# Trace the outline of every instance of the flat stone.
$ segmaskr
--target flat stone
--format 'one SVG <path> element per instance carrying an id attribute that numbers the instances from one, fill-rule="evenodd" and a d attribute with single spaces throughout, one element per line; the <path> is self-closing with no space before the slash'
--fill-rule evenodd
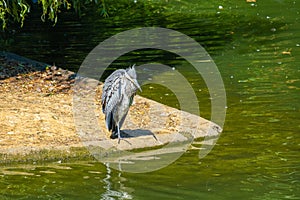
<path id="1" fill-rule="evenodd" d="M 197 138 L 212 137 L 218 136 L 222 130 L 217 124 L 193 114 L 178 110 L 146 98 L 137 95 L 122 128 L 126 135 L 118 144 L 118 139 L 110 139 L 110 134 L 105 126 L 105 118 L 101 110 L 101 96 L 102 84 L 95 80 L 91 79 L 85 80 L 97 86 L 93 100 L 85 106 L 78 108 L 82 116 L 82 120 L 77 123 L 74 122 L 74 118 L 79 117 L 74 114 L 74 100 L 76 101 L 74 94 L 73 80 L 67 77 L 63 81 L 51 81 L 51 88 L 58 88 L 55 93 L 49 95 L 49 89 L 47 79 L 46 71 L 44 72 L 29 72 L 27 76 L 22 76 L 19 80 L 11 76 L 3 80 L 0 80 L 0 139 L 0 154 L 28 154 L 42 150 L 60 150 L 64 152 L 73 147 L 85 147 L 96 156 L 92 150 L 99 150 L 105 153 L 139 149 L 152 148 L 174 144 L 166 148 L 149 153 L 147 158 L 137 156 L 136 159 L 144 159 L 153 158 L 157 153 L 161 153 L 181 151 L 188 144 Z M 14 64 L 20 59 L 24 67 L 29 60 L 13 54 L 14 67 L 19 65 Z M 91 116 L 85 114 L 90 105 L 94 109 Z M 82 93 L 84 97 L 88 96 L 90 88 L 86 88 Z M 39 66 L 44 65 L 30 60 L 31 66 Z M 30 76 L 33 74 L 31 81 L 25 77 Z M 69 75 L 73 75 L 73 72 L 65 72 Z M 62 90 L 60 88 L 67 85 L 66 89 Z M 86 125 L 91 123 L 91 127 Z"/>

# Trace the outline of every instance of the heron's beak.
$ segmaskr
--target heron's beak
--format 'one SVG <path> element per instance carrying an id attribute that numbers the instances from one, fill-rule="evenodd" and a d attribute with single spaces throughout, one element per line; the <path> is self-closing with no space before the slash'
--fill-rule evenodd
<path id="1" fill-rule="evenodd" d="M 133 81 L 133 82 L 136 87 L 142 92 L 142 90 L 140 86 L 136 80 Z"/>

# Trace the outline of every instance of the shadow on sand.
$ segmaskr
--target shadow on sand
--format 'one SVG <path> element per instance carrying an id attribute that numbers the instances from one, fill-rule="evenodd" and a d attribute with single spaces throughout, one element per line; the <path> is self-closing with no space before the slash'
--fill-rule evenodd
<path id="1" fill-rule="evenodd" d="M 121 137 L 124 138 L 134 138 L 144 136 L 153 136 L 157 141 L 157 139 L 154 133 L 149 130 L 141 129 L 133 129 L 135 130 L 127 129 L 123 129 L 125 130 L 121 130 Z"/>

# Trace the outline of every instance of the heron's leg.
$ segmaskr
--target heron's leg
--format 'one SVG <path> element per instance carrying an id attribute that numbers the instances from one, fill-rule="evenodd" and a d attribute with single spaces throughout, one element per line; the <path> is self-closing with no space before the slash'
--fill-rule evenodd
<path id="1" fill-rule="evenodd" d="M 121 139 L 122 139 L 120 134 L 120 130 L 119 126 L 117 126 L 118 136 L 118 142 L 119 144 Z"/>
<path id="2" fill-rule="evenodd" d="M 120 130 L 119 125 L 118 127 L 118 144 L 120 144 L 120 140 L 126 141 L 128 144 L 132 145 L 130 142 L 125 139 L 126 138 L 121 137 L 121 133 L 125 133 L 124 132 Z"/>

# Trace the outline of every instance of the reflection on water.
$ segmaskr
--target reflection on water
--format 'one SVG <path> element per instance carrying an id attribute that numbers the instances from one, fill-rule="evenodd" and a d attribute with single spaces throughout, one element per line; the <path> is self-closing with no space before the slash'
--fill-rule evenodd
<path id="1" fill-rule="evenodd" d="M 197 144 L 174 163 L 158 171 L 145 174 L 135 174 L 121 173 L 94 161 L 86 162 L 74 162 L 52 165 L 47 163 L 43 166 L 30 165 L 10 166 L 2 164 L 0 174 L 0 195 L 1 199 L 109 199 L 272 199 L 300 199 L 300 176 L 299 172 L 300 120 L 300 65 L 299 61 L 300 53 L 300 7 L 298 1 L 276 1 L 267 0 L 249 4 L 244 1 L 234 1 L 229 3 L 222 1 L 211 1 L 195 4 L 195 10 L 189 10 L 185 4 L 179 4 L 180 8 L 171 10 L 180 14 L 171 14 L 170 8 L 158 15 L 148 16 L 140 9 L 130 15 L 131 19 L 122 20 L 117 18 L 103 19 L 89 15 L 85 16 L 81 22 L 74 22 L 72 17 L 60 21 L 54 29 L 42 28 L 35 25 L 36 21 L 28 22 L 31 26 L 16 34 L 10 46 L 4 47 L 11 51 L 52 64 L 53 63 L 73 69 L 77 68 L 89 51 L 101 41 L 121 31 L 140 26 L 161 26 L 178 30 L 196 39 L 211 55 L 219 68 L 223 78 L 227 94 L 228 109 L 224 130 L 216 145 L 207 157 L 199 160 L 197 148 L 201 148 L 201 144 Z M 210 119 L 210 97 L 205 84 L 188 66 L 187 62 L 175 55 L 160 51 L 145 50 L 126 54 L 113 63 L 112 68 L 126 67 L 133 63 L 142 64 L 150 62 L 158 62 L 175 68 L 185 76 L 191 84 L 197 96 L 202 116 Z M 149 85 L 143 89 L 143 95 L 176 107 L 176 98 L 168 91 L 156 86 Z"/>
<path id="2" fill-rule="evenodd" d="M 119 191 L 113 190 L 113 188 L 112 184 L 116 183 L 116 180 L 113 179 L 111 175 L 112 172 L 109 166 L 109 164 L 105 164 L 106 168 L 106 172 L 107 172 L 106 176 L 103 180 L 103 181 L 105 185 L 104 187 L 106 191 L 101 195 L 101 199 L 105 200 L 118 199 L 133 199 L 133 197 L 127 192 L 125 191 L 131 191 L 132 194 L 133 190 L 126 187 L 125 185 L 127 181 L 126 179 L 121 176 L 123 172 L 119 171 L 117 176 L 119 180 L 117 181 L 118 185 Z"/>
<path id="3" fill-rule="evenodd" d="M 87 161 L 83 161 L 71 163 L 63 163 L 60 161 L 55 163 L 48 163 L 47 165 L 33 164 L 18 165 L 3 167 L 0 172 L 1 184 L 1 189 L 0 198 L 3 199 L 54 199 L 101 199 L 105 200 L 116 199 L 133 199 L 131 193 L 134 193 L 134 189 L 127 187 L 127 179 L 123 177 L 121 172 L 111 170 L 108 163 L 104 167 L 98 163 Z"/>

